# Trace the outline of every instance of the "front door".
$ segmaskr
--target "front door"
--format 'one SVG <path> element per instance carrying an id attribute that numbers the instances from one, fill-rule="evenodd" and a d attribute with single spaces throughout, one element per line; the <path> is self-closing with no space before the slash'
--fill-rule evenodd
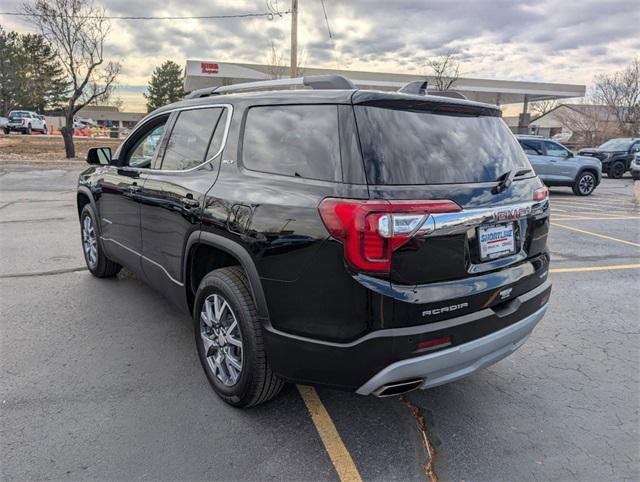
<path id="1" fill-rule="evenodd" d="M 548 166 L 548 176 L 550 181 L 554 181 L 558 183 L 572 183 L 579 167 L 571 152 L 564 147 L 552 141 L 544 141 L 544 145 Z"/>
<path id="2" fill-rule="evenodd" d="M 229 114 L 227 107 L 188 108 L 175 113 L 171 121 L 170 132 L 152 169 L 146 172 L 141 197 L 142 266 L 149 283 L 180 304 L 184 301 L 184 287 L 183 261 L 186 241 L 191 233 L 199 228 L 202 206 L 206 193 L 216 180 Z"/>
<path id="3" fill-rule="evenodd" d="M 99 180 L 99 195 L 97 199 L 100 218 L 101 236 L 107 255 L 137 273 L 141 272 L 140 256 L 142 251 L 142 242 L 140 226 L 140 193 L 143 182 L 142 172 L 150 167 L 157 154 L 168 116 L 164 116 L 153 120 L 135 131 L 122 145 L 111 164 L 102 168 L 103 175 Z"/>

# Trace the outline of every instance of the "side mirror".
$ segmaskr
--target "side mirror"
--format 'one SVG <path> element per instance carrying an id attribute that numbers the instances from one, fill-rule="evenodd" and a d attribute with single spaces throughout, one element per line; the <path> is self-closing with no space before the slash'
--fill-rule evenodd
<path id="1" fill-rule="evenodd" d="M 110 147 L 98 147 L 96 148 L 91 148 L 87 151 L 86 160 L 87 163 L 93 165 L 107 165 L 111 163 L 112 157 L 112 152 Z"/>
<path id="2" fill-rule="evenodd" d="M 567 157 L 570 158 L 574 157 L 575 155 L 572 151 L 568 151 L 568 153 Z"/>

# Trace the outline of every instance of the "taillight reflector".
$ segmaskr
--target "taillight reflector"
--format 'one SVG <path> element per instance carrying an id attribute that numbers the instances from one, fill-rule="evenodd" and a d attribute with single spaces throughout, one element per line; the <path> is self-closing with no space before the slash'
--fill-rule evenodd
<path id="1" fill-rule="evenodd" d="M 423 224 L 431 213 L 456 212 L 462 210 L 455 202 L 448 200 L 414 201 L 361 200 L 357 199 L 325 198 L 318 207 L 322 219 L 330 235 L 343 243 L 345 260 L 355 271 L 364 272 L 386 273 L 390 271 L 392 253 L 411 239 Z"/>
<path id="2" fill-rule="evenodd" d="M 449 337 L 445 337 L 437 339 L 424 341 L 418 343 L 417 349 L 420 350 L 422 349 L 433 348 L 444 345 L 449 345 L 451 342 L 451 337 L 447 336 Z"/>

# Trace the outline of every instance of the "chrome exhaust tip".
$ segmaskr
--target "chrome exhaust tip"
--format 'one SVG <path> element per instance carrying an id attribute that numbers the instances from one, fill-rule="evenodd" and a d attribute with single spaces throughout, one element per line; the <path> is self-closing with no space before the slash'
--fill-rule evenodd
<path id="1" fill-rule="evenodd" d="M 382 398 L 383 397 L 395 396 L 403 394 L 419 388 L 425 380 L 421 379 L 413 379 L 410 380 L 394 383 L 382 385 L 382 386 L 372 392 L 374 396 Z"/>

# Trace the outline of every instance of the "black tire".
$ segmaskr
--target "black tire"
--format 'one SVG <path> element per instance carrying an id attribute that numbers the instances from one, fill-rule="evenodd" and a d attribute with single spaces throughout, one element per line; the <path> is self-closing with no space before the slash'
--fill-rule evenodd
<path id="1" fill-rule="evenodd" d="M 621 178 L 624 174 L 626 170 L 625 164 L 621 161 L 616 161 L 611 164 L 607 173 L 608 177 L 611 178 L 617 179 Z"/>
<path id="2" fill-rule="evenodd" d="M 640 173 L 638 173 L 634 172 L 633 174 L 632 172 L 632 177 L 634 181 L 640 180 Z"/>
<path id="3" fill-rule="evenodd" d="M 193 314 L 196 345 L 201 363 L 207 377 L 216 394 L 227 403 L 236 407 L 248 408 L 265 402 L 275 397 L 284 386 L 284 381 L 275 375 L 272 371 L 267 358 L 262 335 L 262 325 L 257 316 L 257 312 L 246 277 L 242 269 L 238 267 L 227 267 L 210 272 L 202 280 L 197 290 Z M 221 296 L 229 305 L 239 326 L 242 344 L 242 368 L 236 383 L 230 386 L 225 384 L 218 377 L 210 365 L 201 334 L 202 327 L 201 314 L 205 300 L 215 294 Z"/>
<path id="4" fill-rule="evenodd" d="M 8 128 L 4 128 L 4 133 L 5 135 L 9 135 L 10 133 L 10 129 Z"/>
<path id="5" fill-rule="evenodd" d="M 90 204 L 86 204 L 81 212 L 80 219 L 81 237 L 83 252 L 88 269 L 93 275 L 99 278 L 104 278 L 115 277 L 121 269 L 121 265 L 107 258 L 97 231 L 97 219 L 93 209 Z M 85 247 L 84 231 L 85 220 L 88 216 L 91 220 L 95 234 L 96 261 L 92 262 Z"/>
<path id="6" fill-rule="evenodd" d="M 42 134 L 45 135 L 47 135 L 48 134 L 48 130 L 46 126 L 45 125 L 42 131 Z"/>
<path id="7" fill-rule="evenodd" d="M 25 134 L 30 135 L 32 134 L 32 128 L 31 124 L 29 124 L 25 132 Z"/>
<path id="8" fill-rule="evenodd" d="M 574 183 L 572 189 L 575 195 L 582 196 L 587 196 L 592 194 L 596 187 L 597 182 L 596 177 L 593 173 L 588 171 L 579 174 Z"/>

